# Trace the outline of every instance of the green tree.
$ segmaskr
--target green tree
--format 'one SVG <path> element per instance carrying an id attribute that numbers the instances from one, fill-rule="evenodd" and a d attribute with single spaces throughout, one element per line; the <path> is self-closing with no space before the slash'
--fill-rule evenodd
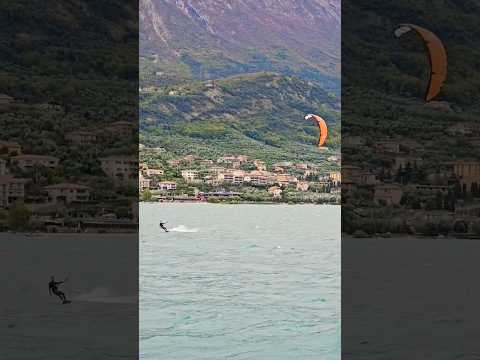
<path id="1" fill-rule="evenodd" d="M 151 201 L 152 199 L 152 194 L 150 190 L 148 189 L 144 190 L 141 194 L 141 201 Z"/>
<path id="2" fill-rule="evenodd" d="M 7 226 L 10 230 L 19 231 L 24 231 L 29 228 L 29 224 L 31 213 L 29 209 L 22 204 L 19 204 L 14 206 L 9 210 L 6 221 Z"/>

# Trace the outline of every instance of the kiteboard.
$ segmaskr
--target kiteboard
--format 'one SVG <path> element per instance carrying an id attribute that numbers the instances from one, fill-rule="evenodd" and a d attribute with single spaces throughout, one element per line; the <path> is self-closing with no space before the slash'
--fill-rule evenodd
<path id="1" fill-rule="evenodd" d="M 69 300 L 65 300 L 61 303 L 64 304 L 69 304 L 72 302 Z"/>

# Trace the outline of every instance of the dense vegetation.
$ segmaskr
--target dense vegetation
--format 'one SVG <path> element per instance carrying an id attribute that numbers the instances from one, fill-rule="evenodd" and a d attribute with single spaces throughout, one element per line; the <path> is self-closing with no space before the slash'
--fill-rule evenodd
<path id="1" fill-rule="evenodd" d="M 251 49 L 241 58 L 231 58 L 220 52 L 210 51 L 188 51 L 177 60 L 159 59 L 157 55 L 145 55 L 140 57 L 140 81 L 143 86 L 162 86 L 170 84 L 179 84 L 199 80 L 217 79 L 249 73 L 264 72 L 275 72 L 313 82 L 339 95 L 340 91 L 340 84 L 336 76 L 321 71 L 318 66 L 306 62 L 286 49 L 280 49 L 276 51 L 260 51 L 256 49 Z"/>
<path id="2" fill-rule="evenodd" d="M 342 51 L 343 89 L 354 85 L 389 94 L 410 97 L 422 97 L 428 77 L 428 60 L 422 40 L 413 33 L 398 39 L 393 34 L 395 29 L 402 23 L 413 23 L 427 28 L 439 36 L 444 44 L 448 55 L 448 77 L 439 99 L 464 107 L 479 103 L 477 92 L 480 85 L 480 57 L 478 19 L 480 12 L 480 4 L 475 1 L 464 0 L 460 1 L 437 1 L 421 0 L 412 2 L 407 0 L 388 2 L 377 0 L 346 1 L 343 7 Z"/>
<path id="3" fill-rule="evenodd" d="M 392 182 L 402 185 L 402 196 L 399 204 L 389 206 L 381 201 L 373 202 L 373 187 L 363 186 L 343 197 L 342 226 L 344 231 L 351 232 L 359 229 L 368 234 L 389 232 L 414 233 L 432 236 L 451 232 L 462 233 L 462 222 L 455 222 L 451 213 L 455 208 L 478 198 L 478 187 L 474 187 L 467 197 L 452 174 L 452 162 L 459 160 L 480 160 L 478 147 L 480 104 L 477 94 L 480 83 L 479 40 L 478 20 L 480 5 L 477 1 L 462 0 L 458 1 L 401 0 L 397 1 L 357 0 L 342 2 L 342 137 L 359 136 L 365 140 L 365 144 L 346 148 L 342 152 L 343 165 L 354 165 L 374 173 L 381 182 Z M 420 37 L 413 32 L 396 39 L 393 32 L 403 23 L 412 23 L 433 31 L 442 41 L 447 51 L 448 61 L 447 79 L 436 101 L 426 104 L 423 100 L 430 69 L 426 49 Z M 375 148 L 376 141 L 394 138 L 398 141 L 401 152 L 422 162 L 417 166 L 393 170 L 394 158 L 400 154 L 387 154 Z M 415 190 L 417 184 L 451 186 L 447 191 Z M 454 132 L 457 125 L 464 126 L 467 132 Z M 423 212 L 433 216 L 429 221 Z"/>
<path id="4" fill-rule="evenodd" d="M 329 124 L 330 134 L 326 144 L 330 148 L 338 150 L 340 145 L 339 100 L 333 93 L 327 93 L 317 85 L 294 78 L 271 73 L 256 73 L 218 80 L 214 82 L 197 82 L 186 85 L 166 86 L 147 93 L 142 93 L 140 99 L 142 126 L 142 141 L 151 146 L 163 147 L 169 150 L 193 152 L 208 157 L 240 152 L 270 160 L 298 159 L 304 157 L 317 162 L 321 156 L 315 146 L 318 135 L 318 130 L 314 123 L 304 120 L 305 113 L 320 113 Z"/>
<path id="5" fill-rule="evenodd" d="M 138 85 L 138 37 L 137 8 L 134 2 L 127 2 L 120 6 L 112 2 L 101 2 L 90 0 L 71 0 L 62 2 L 52 1 L 3 1 L 0 16 L 0 29 L 3 35 L 0 41 L 0 93 L 5 93 L 24 103 L 55 103 L 61 105 L 67 115 L 74 113 L 67 121 L 88 120 L 98 121 L 100 117 L 119 116 L 125 112 L 131 114 L 136 104 L 136 99 L 132 95 Z"/>
<path id="6" fill-rule="evenodd" d="M 328 155 L 340 149 L 339 12 L 338 0 L 333 4 L 285 1 L 280 8 L 267 1 L 244 0 L 234 3 L 205 1 L 184 3 L 172 1 L 143 1 L 140 8 L 140 99 L 141 143 L 153 147 L 163 147 L 171 156 L 194 153 L 206 158 L 235 153 L 242 153 L 271 162 L 283 160 L 303 160 L 323 163 Z M 331 127 L 327 145 L 330 150 L 321 152 L 315 147 L 318 131 L 313 123 L 303 120 L 304 115 L 311 112 L 324 116 Z M 324 27 L 316 27 L 316 22 L 323 23 Z"/>
<path id="7" fill-rule="evenodd" d="M 480 49 L 478 42 L 478 16 L 480 12 L 480 5 L 473 1 L 398 1 L 392 2 L 359 0 L 346 2 L 343 7 L 342 68 L 343 135 L 361 135 L 370 140 L 398 136 L 417 140 L 426 147 L 425 155 L 433 166 L 451 159 L 478 156 L 467 139 L 447 136 L 445 131 L 449 126 L 462 122 L 478 123 L 480 104 L 477 94 L 480 83 L 479 69 Z M 413 23 L 427 28 L 436 33 L 443 42 L 448 55 L 448 74 L 447 79 L 437 100 L 445 103 L 425 105 L 422 98 L 427 86 L 429 68 L 428 58 L 423 42 L 414 32 L 397 40 L 393 33 L 400 23 Z M 346 158 L 352 163 L 360 164 L 366 161 L 374 161 L 370 154 L 361 154 L 357 152 Z"/>
<path id="8" fill-rule="evenodd" d="M 0 92 L 15 98 L 17 105 L 8 111 L 3 111 L 0 117 L 1 139 L 17 139 L 29 151 L 52 152 L 51 144 L 63 138 L 64 132 L 86 126 L 96 127 L 121 118 L 136 117 L 138 77 L 138 47 L 136 14 L 138 10 L 134 2 L 127 2 L 120 6 L 114 3 L 89 0 L 70 0 L 61 2 L 52 1 L 4 2 L 0 14 L 0 29 L 4 35 L 0 41 Z"/>
<path id="9" fill-rule="evenodd" d="M 59 168 L 54 169 L 36 168 L 32 171 L 22 171 L 13 164 L 4 148 L 0 154 L 1 159 L 7 160 L 7 167 L 11 174 L 28 180 L 25 186 L 26 198 L 34 198 L 44 193 L 43 186 L 61 182 L 78 182 L 92 186 L 92 198 L 97 201 L 110 200 L 118 195 L 136 196 L 136 189 L 114 189 L 112 181 L 106 177 L 100 167 L 99 157 L 115 154 L 137 155 L 138 135 L 123 139 L 116 139 L 101 130 L 107 125 L 117 120 L 136 120 L 138 112 L 138 3 L 134 1 L 118 2 L 89 0 L 35 1 L 3 1 L 0 13 L 0 28 L 3 35 L 0 41 L 0 94 L 13 99 L 11 104 L 0 109 L 0 140 L 15 141 L 21 145 L 23 154 L 46 154 L 60 158 Z M 77 147 L 66 141 L 66 132 L 85 128 L 96 133 L 99 141 L 93 145 Z M 6 219 L 7 224 L 17 218 L 23 222 L 28 217 L 23 208 L 12 208 Z M 128 210 L 128 202 L 120 205 L 109 203 L 120 211 Z M 16 223 L 7 225 L 13 229 L 20 228 Z"/>

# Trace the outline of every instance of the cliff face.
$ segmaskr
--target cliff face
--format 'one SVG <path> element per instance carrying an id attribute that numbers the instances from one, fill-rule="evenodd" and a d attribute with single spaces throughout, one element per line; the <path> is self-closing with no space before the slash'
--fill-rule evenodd
<path id="1" fill-rule="evenodd" d="M 191 52 L 203 53 L 207 51 L 218 53 L 235 61 L 243 62 L 253 50 L 261 54 L 275 52 L 275 61 L 281 62 L 287 58 L 293 58 L 298 63 L 303 62 L 319 68 L 323 73 L 334 75 L 339 74 L 340 52 L 340 0 L 140 0 L 140 21 L 141 55 L 156 54 L 164 58 L 174 59 Z"/>

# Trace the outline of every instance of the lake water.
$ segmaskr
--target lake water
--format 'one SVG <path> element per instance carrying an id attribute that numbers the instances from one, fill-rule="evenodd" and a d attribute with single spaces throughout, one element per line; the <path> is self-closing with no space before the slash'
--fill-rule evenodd
<path id="1" fill-rule="evenodd" d="M 140 359 L 185 360 L 247 359 L 264 360 L 340 359 L 340 207 L 332 206 L 173 204 L 141 204 L 140 249 Z M 160 220 L 167 221 L 171 232 L 165 233 L 157 226 Z"/>
<path id="2" fill-rule="evenodd" d="M 480 298 L 480 288 L 478 282 L 480 251 L 480 241 L 449 238 L 423 238 L 405 237 L 358 239 L 345 236 L 342 240 L 342 346 L 345 360 L 419 359 L 426 360 L 480 360 L 479 326 L 480 322 L 479 302 Z"/>
<path id="3" fill-rule="evenodd" d="M 67 359 L 72 360 L 95 359 L 138 359 L 138 260 L 137 255 L 138 241 L 137 234 L 34 234 L 28 237 L 24 234 L 0 233 L 0 282 L 2 286 L 0 301 L 0 359 L 16 360 L 45 359 Z M 57 296 L 50 296 L 47 285 L 52 274 L 60 281 L 68 277 L 68 281 L 58 286 L 73 303 L 63 306 Z"/>

